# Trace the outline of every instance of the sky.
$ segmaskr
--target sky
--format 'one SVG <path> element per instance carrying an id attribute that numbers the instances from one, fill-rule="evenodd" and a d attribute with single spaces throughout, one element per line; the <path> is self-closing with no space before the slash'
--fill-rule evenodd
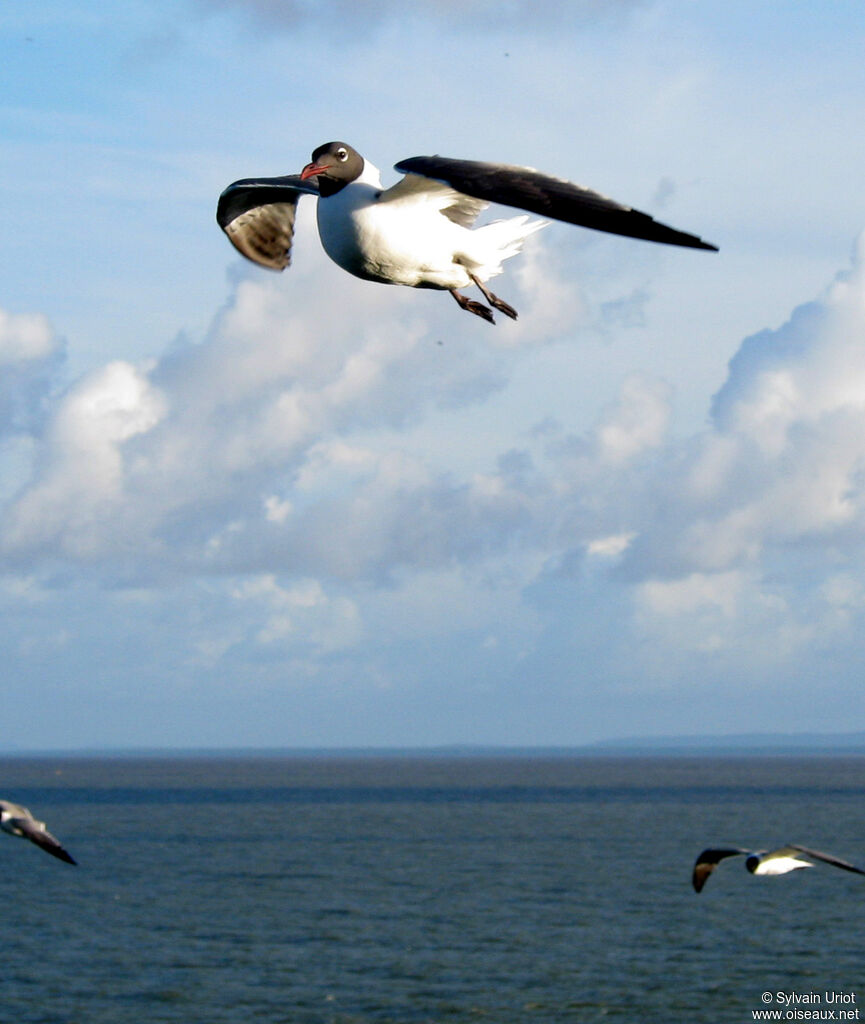
<path id="1" fill-rule="evenodd" d="M 570 746 L 619 737 L 865 730 L 865 192 L 864 10 L 858 0 L 833 4 L 683 0 L 366 2 L 335 0 L 119 0 L 110 7 L 81 0 L 3 0 L 0 21 L 0 692 L 5 750 L 245 747 Z M 718 254 L 666 247 L 556 224 L 533 236 L 493 286 L 521 315 L 492 326 L 461 311 L 447 294 L 359 282 L 328 261 L 317 240 L 314 198 L 301 202 L 290 270 L 277 275 L 242 260 L 214 223 L 218 193 L 236 178 L 298 172 L 318 144 L 347 140 L 394 182 L 397 161 L 422 153 L 530 165 L 600 191 L 720 246 Z"/>

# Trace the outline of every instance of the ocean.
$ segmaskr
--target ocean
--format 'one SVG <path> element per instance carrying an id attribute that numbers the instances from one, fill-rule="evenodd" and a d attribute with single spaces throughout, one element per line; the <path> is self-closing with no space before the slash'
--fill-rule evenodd
<path id="1" fill-rule="evenodd" d="M 739 857 L 722 863 L 698 897 L 690 886 L 692 860 L 707 844 L 771 847 L 794 841 L 865 864 L 865 757 L 751 757 L 403 756 L 8 757 L 0 759 L 0 796 L 27 805 L 80 862 L 71 868 L 28 843 L 0 835 L 0 893 L 3 910 L 0 1005 L 1 1024 L 447 1024 L 552 1024 L 606 1022 L 682 1024 L 743 1024 L 770 1009 L 778 1020 L 847 1019 L 865 998 L 865 878 L 824 865 L 778 878 L 751 877 Z M 804 1011 L 835 1011 L 836 1017 L 805 1018 Z"/>

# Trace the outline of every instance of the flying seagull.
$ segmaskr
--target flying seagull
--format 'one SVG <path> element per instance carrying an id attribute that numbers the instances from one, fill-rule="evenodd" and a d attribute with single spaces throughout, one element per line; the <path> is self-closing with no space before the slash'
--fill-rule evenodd
<path id="1" fill-rule="evenodd" d="M 329 258 L 351 274 L 370 281 L 449 291 L 462 308 L 493 323 L 493 308 L 516 320 L 516 310 L 486 288 L 484 282 L 502 272 L 502 261 L 517 254 L 528 236 L 547 224 L 523 215 L 472 229 L 477 216 L 492 202 L 600 231 L 679 246 L 716 251 L 716 247 L 695 236 L 657 222 L 653 218 L 591 190 L 525 167 L 431 156 L 409 157 L 394 166 L 404 177 L 388 189 L 383 187 L 379 171 L 347 143 L 331 142 L 318 147 L 299 175 L 241 179 L 229 185 L 219 197 L 216 219 L 235 247 L 248 259 L 276 271 L 289 265 L 297 203 L 302 195 L 318 195 L 317 221 L 321 242 Z M 457 290 L 476 285 L 490 305 L 469 299 Z"/>
<path id="2" fill-rule="evenodd" d="M 45 823 L 36 820 L 27 808 L 8 801 L 0 800 L 0 829 L 11 835 L 27 839 L 34 843 L 51 855 L 73 865 L 77 863 L 54 836 L 46 828 Z"/>
<path id="3" fill-rule="evenodd" d="M 798 845 L 788 845 L 772 851 L 752 851 L 741 848 L 710 848 L 705 850 L 697 857 L 693 870 L 692 881 L 695 891 L 699 893 L 721 860 L 731 856 L 746 855 L 745 866 L 750 873 L 758 875 L 781 875 L 797 869 L 815 866 L 807 858 L 823 862 L 854 873 L 865 874 L 864 870 L 834 856 Z"/>

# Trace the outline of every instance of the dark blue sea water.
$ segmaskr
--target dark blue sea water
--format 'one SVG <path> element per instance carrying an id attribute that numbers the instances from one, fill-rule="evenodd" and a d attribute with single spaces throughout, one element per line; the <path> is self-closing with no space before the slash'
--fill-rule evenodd
<path id="1" fill-rule="evenodd" d="M 780 845 L 791 840 L 865 862 L 865 760 L 858 758 L 748 758 L 240 757 L 156 759 L 0 759 L 0 795 L 29 806 L 80 861 L 74 869 L 24 842 L 0 835 L 0 897 L 2 901 L 0 1020 L 5 1024 L 284 1024 L 641 1022 L 743 1024 L 765 1006 L 762 993 L 821 994 L 840 991 L 858 1001 L 832 1004 L 849 1010 L 865 999 L 865 878 L 823 866 L 778 878 L 751 878 L 740 860 L 723 863 L 699 897 L 689 887 L 692 859 L 706 844 Z"/>

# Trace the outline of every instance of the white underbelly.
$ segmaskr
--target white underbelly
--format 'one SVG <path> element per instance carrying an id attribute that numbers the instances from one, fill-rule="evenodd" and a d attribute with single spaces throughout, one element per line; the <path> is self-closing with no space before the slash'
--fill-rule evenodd
<path id="1" fill-rule="evenodd" d="M 327 255 L 347 272 L 364 279 L 413 287 L 446 288 L 465 287 L 471 282 L 466 268 L 453 260 L 455 247 L 459 241 L 458 232 L 466 231 L 437 212 L 431 215 L 424 209 L 415 217 L 411 212 L 384 205 L 351 203 L 341 198 L 352 190 L 346 189 L 336 195 L 318 201 L 318 224 L 321 241 Z"/>
<path id="2" fill-rule="evenodd" d="M 769 859 L 760 863 L 754 873 L 758 875 L 778 875 L 787 873 L 793 870 L 812 867 L 812 864 L 794 857 L 778 857 Z"/>

